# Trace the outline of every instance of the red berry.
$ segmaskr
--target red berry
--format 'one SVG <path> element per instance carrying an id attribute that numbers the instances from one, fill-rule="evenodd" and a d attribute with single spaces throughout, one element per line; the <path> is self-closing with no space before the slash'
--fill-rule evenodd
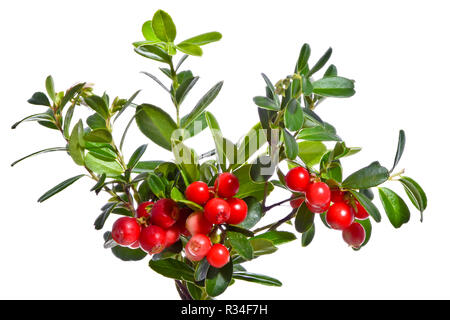
<path id="1" fill-rule="evenodd" d="M 154 203 L 150 201 L 140 203 L 137 209 L 137 217 L 139 218 L 144 217 L 146 218 L 150 216 L 150 213 Z"/>
<path id="2" fill-rule="evenodd" d="M 237 194 L 237 193 L 239 189 L 239 182 L 237 177 L 230 173 L 226 172 L 219 175 L 215 182 L 214 187 L 217 192 L 218 196 L 224 198 L 230 198 Z"/>
<path id="3" fill-rule="evenodd" d="M 188 217 L 193 211 L 190 209 L 186 207 L 185 208 L 181 208 L 179 212 L 179 217 L 175 225 L 176 226 L 177 226 L 181 234 L 187 237 L 191 236 L 190 232 L 186 229 L 186 221 Z"/>
<path id="4" fill-rule="evenodd" d="M 212 246 L 210 238 L 203 234 L 198 234 L 194 236 L 193 236 L 187 243 L 185 247 L 185 252 L 188 259 L 192 261 L 199 261 L 203 259 L 208 253 L 210 250 Z"/>
<path id="5" fill-rule="evenodd" d="M 344 202 L 344 198 L 345 192 L 340 190 L 341 189 L 331 189 L 331 200 L 333 203 L 340 202 Z"/>
<path id="6" fill-rule="evenodd" d="M 355 202 L 356 210 L 350 205 L 352 212 L 353 212 L 356 219 L 363 220 L 367 219 L 369 216 L 369 215 L 365 208 L 355 199 Z"/>
<path id="7" fill-rule="evenodd" d="M 139 237 L 141 229 L 140 225 L 135 218 L 127 217 L 121 217 L 113 223 L 112 232 L 112 237 L 119 245 L 124 246 L 128 246 L 137 241 Z"/>
<path id="8" fill-rule="evenodd" d="M 347 228 L 342 233 L 344 241 L 350 246 L 354 248 L 359 248 L 365 240 L 365 230 L 360 223 L 353 223 Z"/>
<path id="9" fill-rule="evenodd" d="M 129 244 L 129 248 L 134 249 L 135 249 L 139 248 L 140 244 L 139 246 L 139 240 L 136 241 L 130 245 Z"/>
<path id="10" fill-rule="evenodd" d="M 306 193 L 306 198 L 309 203 L 313 206 L 317 207 L 321 207 L 327 204 L 331 199 L 331 193 L 329 188 L 327 184 L 323 182 L 314 182 L 310 184 Z"/>
<path id="11" fill-rule="evenodd" d="M 245 220 L 247 216 L 248 208 L 246 203 L 244 200 L 237 198 L 232 198 L 226 201 L 229 204 L 230 208 L 230 215 L 227 221 L 228 224 L 235 224 L 233 225 L 239 224 Z"/>
<path id="12" fill-rule="evenodd" d="M 165 247 L 169 247 L 179 240 L 180 236 L 180 230 L 178 226 L 177 225 L 173 225 L 175 226 L 170 227 L 164 231 L 166 231 L 166 236 Z"/>
<path id="13" fill-rule="evenodd" d="M 218 198 L 210 199 L 205 206 L 204 211 L 204 215 L 206 219 L 210 222 L 214 224 L 221 224 L 225 222 L 229 219 L 231 213 L 231 209 L 229 205 L 225 200 Z"/>
<path id="14" fill-rule="evenodd" d="M 290 200 L 290 204 L 293 209 L 299 208 L 301 206 L 305 199 L 303 198 L 299 198 L 299 196 L 294 194 L 290 197 L 294 200 Z"/>
<path id="15" fill-rule="evenodd" d="M 139 238 L 139 242 L 141 249 L 151 254 L 159 253 L 164 250 L 166 241 L 166 231 L 160 227 L 155 225 L 150 225 L 150 226 L 143 228 Z"/>
<path id="16" fill-rule="evenodd" d="M 209 189 L 207 184 L 201 181 L 196 181 L 189 185 L 186 190 L 185 193 L 187 200 L 194 202 L 200 205 L 203 205 L 209 200 L 210 196 Z"/>
<path id="17" fill-rule="evenodd" d="M 179 215 L 179 209 L 177 206 L 176 202 L 170 199 L 161 199 L 156 202 L 153 206 L 151 213 L 150 218 L 151 223 L 166 229 L 174 225 Z"/>
<path id="18" fill-rule="evenodd" d="M 312 205 L 307 201 L 306 200 L 306 204 L 309 210 L 314 213 L 322 213 L 328 210 L 330 206 L 330 202 L 329 202 L 322 206 L 314 206 Z"/>
<path id="19" fill-rule="evenodd" d="M 207 260 L 211 266 L 212 266 L 216 268 L 221 268 L 226 265 L 229 261 L 230 255 L 228 250 L 224 245 L 220 244 L 214 244 L 207 255 Z"/>
<path id="20" fill-rule="evenodd" d="M 197 234 L 208 234 L 211 230 L 213 226 L 204 216 L 203 212 L 198 211 L 191 214 L 189 216 L 186 221 L 186 222 L 185 226 L 189 233 L 193 236 Z"/>
<path id="21" fill-rule="evenodd" d="M 350 207 L 346 204 L 342 202 L 337 202 L 330 207 L 326 215 L 326 220 L 328 225 L 332 228 L 338 230 L 343 230 L 347 228 L 352 224 L 354 220 L 354 216 Z"/>
<path id="22" fill-rule="evenodd" d="M 310 176 L 308 171 L 304 168 L 300 166 L 292 169 L 288 172 L 285 178 L 285 180 L 287 187 L 293 191 L 298 192 L 303 192 L 307 190 L 308 186 L 310 183 Z"/>
<path id="23" fill-rule="evenodd" d="M 208 201 L 209 200 L 213 199 L 216 195 L 216 192 L 214 187 L 209 187 L 209 197 Z"/>

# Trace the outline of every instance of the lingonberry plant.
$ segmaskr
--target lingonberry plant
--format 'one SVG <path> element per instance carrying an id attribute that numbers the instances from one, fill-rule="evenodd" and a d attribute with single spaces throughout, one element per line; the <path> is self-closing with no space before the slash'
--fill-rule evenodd
<path id="1" fill-rule="evenodd" d="M 360 148 L 348 147 L 331 124 L 322 120 L 315 109 L 328 98 L 345 98 L 354 95 L 354 82 L 338 75 L 336 66 L 330 64 L 321 77 L 314 78 L 327 63 L 332 53 L 331 48 L 314 64 L 310 64 L 310 46 L 304 43 L 292 74 L 274 84 L 264 75 L 266 94 L 254 98 L 260 120 L 235 144 L 223 136 L 216 118 L 206 110 L 221 90 L 222 82 L 217 83 L 201 98 L 191 111 L 181 116 L 182 103 L 200 78 L 188 70 L 181 70 L 188 56 L 202 56 L 202 46 L 222 39 L 219 32 L 206 33 L 175 43 L 177 32 L 171 17 L 160 9 L 142 28 L 144 40 L 133 43 L 135 52 L 159 63 L 165 81 L 145 71 L 171 97 L 175 120 L 169 108 L 160 108 L 150 103 L 135 103 L 139 90 L 128 99 L 110 99 L 107 94 L 96 95 L 88 83 L 81 83 L 61 92 L 56 91 L 51 75 L 45 82 L 47 94 L 37 91 L 27 102 L 44 107 L 43 112 L 29 116 L 14 124 L 13 128 L 26 121 L 33 121 L 62 135 L 63 146 L 38 151 L 15 162 L 43 153 L 58 151 L 67 152 L 75 163 L 88 172 L 66 180 L 44 194 L 38 201 L 43 202 L 83 177 L 88 177 L 96 181 L 91 190 L 96 193 L 105 192 L 110 196 L 94 223 L 96 230 L 102 229 L 107 219 L 115 215 L 121 216 L 113 223 L 112 230 L 104 233 L 104 247 L 123 261 L 138 261 L 150 256 L 149 267 L 163 276 L 174 279 L 181 299 L 211 299 L 221 294 L 238 279 L 273 286 L 282 285 L 276 278 L 249 272 L 243 266 L 245 262 L 276 252 L 278 246 L 296 239 L 295 233 L 277 230 L 283 225 L 300 233 L 302 246 L 308 246 L 314 238 L 316 223 L 323 223 L 327 228 L 340 230 L 344 241 L 356 251 L 365 246 L 371 237 L 372 221 L 380 222 L 381 214 L 372 201 L 374 197 L 372 188 L 377 187 L 380 199 L 389 220 L 396 229 L 410 220 L 410 212 L 404 200 L 391 189 L 377 186 L 389 181 L 399 182 L 404 188 L 409 199 L 422 215 L 427 205 L 426 195 L 417 182 L 403 175 L 404 171 L 393 173 L 404 151 L 405 133 L 400 131 L 394 163 L 390 171 L 376 161 L 344 178 L 341 160 L 359 152 Z M 147 145 L 142 145 L 128 158 L 122 152 L 128 130 L 135 122 L 141 132 L 157 146 L 173 152 L 174 161 L 142 160 Z M 207 128 L 210 129 L 214 143 L 212 151 L 199 155 L 184 142 Z M 292 208 L 284 218 L 255 228 L 263 216 L 269 219 L 271 210 L 289 202 Z M 114 140 L 114 124 L 130 109 L 133 113 L 118 143 Z M 275 187 L 283 189 L 288 193 L 287 199 L 269 204 L 267 199 Z M 84 120 L 72 121 L 76 108 L 87 106 L 93 113 Z M 175 63 L 178 51 L 185 54 Z"/>

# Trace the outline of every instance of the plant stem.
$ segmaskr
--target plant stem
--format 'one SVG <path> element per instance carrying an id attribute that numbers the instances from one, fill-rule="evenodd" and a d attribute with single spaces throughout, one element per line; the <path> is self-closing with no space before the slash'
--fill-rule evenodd
<path id="1" fill-rule="evenodd" d="M 278 206 L 287 202 L 295 200 L 302 199 L 304 198 L 303 194 L 302 196 L 294 197 L 295 198 L 290 198 L 280 201 L 269 206 L 263 208 L 263 212 L 266 212 Z"/>
<path id="2" fill-rule="evenodd" d="M 269 224 L 265 226 L 258 228 L 253 231 L 255 234 L 265 230 L 268 229 L 270 230 L 268 231 L 272 231 L 274 230 L 284 223 L 292 219 L 295 215 L 297 211 L 297 209 L 293 209 L 287 216 L 281 219 L 274 223 Z"/>
<path id="3" fill-rule="evenodd" d="M 176 288 L 182 300 L 193 300 L 193 299 L 188 290 L 186 286 L 183 282 L 179 280 L 175 280 L 175 282 Z"/>

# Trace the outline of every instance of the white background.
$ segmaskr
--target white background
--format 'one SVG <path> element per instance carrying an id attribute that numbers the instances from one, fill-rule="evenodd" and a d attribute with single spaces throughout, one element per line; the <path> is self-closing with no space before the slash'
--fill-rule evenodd
<path id="1" fill-rule="evenodd" d="M 221 42 L 205 46 L 203 58 L 189 58 L 184 65 L 202 77 L 184 106 L 184 112 L 188 111 L 208 88 L 220 80 L 226 81 L 222 91 L 210 109 L 219 119 L 224 135 L 235 141 L 258 120 L 252 97 L 265 93 L 260 72 L 265 72 L 274 82 L 292 72 L 302 42 L 310 43 L 314 61 L 331 45 L 335 51 L 330 61 L 337 65 L 340 74 L 356 80 L 357 95 L 350 99 L 330 99 L 317 109 L 321 117 L 334 124 L 349 146 L 361 146 L 364 150 L 354 158 L 343 161 L 346 175 L 376 159 L 389 168 L 392 164 L 399 128 L 406 131 L 407 142 L 404 156 L 398 167 L 421 183 L 428 194 L 429 204 L 423 225 L 419 221 L 419 214 L 411 205 L 412 221 L 396 231 L 386 218 L 376 225 L 369 245 L 359 252 L 354 252 L 343 243 L 340 233 L 327 230 L 320 223 L 314 242 L 307 248 L 302 248 L 299 241 L 285 245 L 274 255 L 260 258 L 248 264 L 248 270 L 275 276 L 285 284 L 281 289 L 242 282 L 235 283 L 221 298 L 251 299 L 376 298 L 450 298 L 448 211 L 448 100 L 450 47 L 448 40 L 448 1 L 89 1 L 3 1 L 0 8 L 1 49 L 1 166 L 2 170 L 0 240 L 0 298 L 54 298 L 177 299 L 173 282 L 156 274 L 147 267 L 148 259 L 135 263 L 121 262 L 103 248 L 102 232 L 93 230 L 93 222 L 107 196 L 89 193 L 92 181 L 81 180 L 62 193 L 42 204 L 35 202 L 41 194 L 63 180 L 82 172 L 64 152 L 40 156 L 11 168 L 10 163 L 19 157 L 46 147 L 63 146 L 57 134 L 34 123 L 25 123 L 13 132 L 9 127 L 18 119 L 43 109 L 25 103 L 34 91 L 44 91 L 44 78 L 52 73 L 58 90 L 64 90 L 79 80 L 93 82 L 99 95 L 106 89 L 111 96 L 128 97 L 138 89 L 144 89 L 136 101 L 153 103 L 171 111 L 170 101 L 158 86 L 139 72 L 143 70 L 158 73 L 157 64 L 133 53 L 131 42 L 142 39 L 139 28 L 160 7 L 171 14 L 178 28 L 178 40 L 204 32 L 218 30 L 224 35 Z M 130 131 L 126 156 L 146 140 L 135 127 Z M 145 155 L 146 159 L 169 159 L 170 155 L 151 143 Z M 209 149 L 213 143 L 206 132 L 191 142 L 201 151 Z M 284 207 L 268 217 L 275 219 L 285 214 L 289 208 Z M 388 186 L 404 194 L 399 186 L 390 182 Z M 282 200 L 286 194 L 274 194 L 273 200 Z M 119 133 L 125 121 L 123 116 Z"/>

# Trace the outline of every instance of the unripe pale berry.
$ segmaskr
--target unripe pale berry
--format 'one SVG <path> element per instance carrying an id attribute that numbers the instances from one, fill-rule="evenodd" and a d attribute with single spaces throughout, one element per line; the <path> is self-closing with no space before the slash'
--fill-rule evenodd
<path id="1" fill-rule="evenodd" d="M 194 236 L 193 236 L 187 243 L 185 247 L 185 252 L 188 259 L 192 261 L 199 261 L 203 259 L 208 253 L 210 250 L 212 246 L 210 238 L 203 234 L 198 234 Z"/>
<path id="2" fill-rule="evenodd" d="M 191 235 L 193 236 L 197 234 L 208 234 L 211 230 L 213 226 L 212 223 L 207 220 L 204 216 L 203 212 L 198 211 L 191 214 L 189 216 L 186 220 L 186 225 L 185 223 L 186 228 Z"/>

